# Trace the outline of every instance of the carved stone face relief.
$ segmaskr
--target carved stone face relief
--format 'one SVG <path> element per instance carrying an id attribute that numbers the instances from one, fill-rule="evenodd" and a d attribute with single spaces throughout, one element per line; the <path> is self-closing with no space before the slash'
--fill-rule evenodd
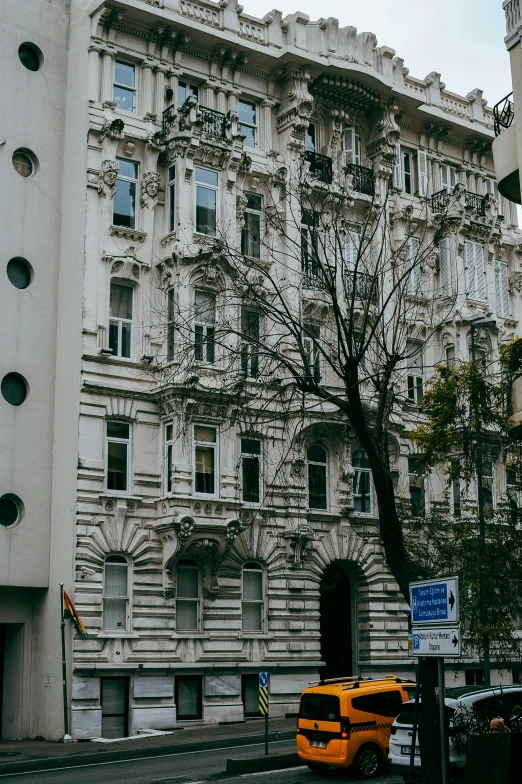
<path id="1" fill-rule="evenodd" d="M 98 190 L 99 194 L 104 197 L 108 194 L 111 199 L 114 195 L 116 190 L 116 181 L 119 170 L 119 162 L 112 160 L 104 160 L 99 175 L 100 180 Z"/>
<path id="2" fill-rule="evenodd" d="M 147 193 L 151 198 L 155 198 L 159 189 L 160 179 L 159 173 L 149 172 L 144 175 L 144 183 L 145 189 Z"/>

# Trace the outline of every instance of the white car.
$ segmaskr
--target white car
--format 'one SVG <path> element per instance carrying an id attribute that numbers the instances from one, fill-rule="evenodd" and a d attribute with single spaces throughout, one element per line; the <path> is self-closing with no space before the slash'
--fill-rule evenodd
<path id="1" fill-rule="evenodd" d="M 507 725 L 513 731 L 522 731 L 522 686 L 513 686 L 488 688 L 471 686 L 446 689 L 445 703 L 449 726 L 449 756 L 450 766 L 454 771 L 465 766 L 466 758 L 464 754 L 459 754 L 454 747 L 451 737 L 452 718 L 458 708 L 472 705 L 479 715 L 489 720 L 497 716 L 503 717 Z M 389 751 L 389 760 L 391 771 L 403 776 L 406 781 L 408 776 L 412 737 L 414 706 L 414 700 L 403 703 L 403 709 L 392 724 Z M 417 735 L 414 764 L 416 772 L 420 772 L 421 762 L 418 735 Z M 419 708 L 419 718 L 423 710 L 420 703 Z"/>

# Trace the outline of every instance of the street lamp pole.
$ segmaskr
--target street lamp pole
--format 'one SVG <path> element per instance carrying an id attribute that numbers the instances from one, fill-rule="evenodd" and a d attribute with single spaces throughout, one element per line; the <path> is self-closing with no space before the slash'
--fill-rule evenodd
<path id="1" fill-rule="evenodd" d="M 479 408 L 474 403 L 475 412 L 475 443 L 477 490 L 477 500 L 479 524 L 480 558 L 479 601 L 479 615 L 480 623 L 483 629 L 487 621 L 487 616 L 483 602 L 483 588 L 482 571 L 484 567 L 484 556 L 486 537 L 486 525 L 484 512 L 483 481 L 482 438 L 482 427 Z M 491 684 L 489 638 L 487 633 L 483 632 L 482 639 L 483 654 L 484 686 L 488 688 Z M 475 328 L 497 326 L 495 321 L 470 321 L 471 345 L 472 360 L 475 365 L 476 359 Z"/>

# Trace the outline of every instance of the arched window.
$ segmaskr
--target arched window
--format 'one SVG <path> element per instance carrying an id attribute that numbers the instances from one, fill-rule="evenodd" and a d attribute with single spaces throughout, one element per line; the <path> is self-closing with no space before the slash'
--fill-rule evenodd
<path id="1" fill-rule="evenodd" d="M 113 555 L 106 558 L 104 569 L 103 596 L 103 629 L 112 630 L 124 631 L 129 629 L 129 565 L 125 557 L 118 555 Z"/>
<path id="2" fill-rule="evenodd" d="M 309 508 L 314 509 L 327 510 L 327 452 L 323 447 L 317 444 L 313 444 L 307 449 L 308 473 L 308 484 Z"/>
<path id="3" fill-rule="evenodd" d="M 199 627 L 200 583 L 199 569 L 196 563 L 191 560 L 181 560 L 178 565 L 177 572 L 176 613 L 176 630 L 197 631 Z"/>
<path id="4" fill-rule="evenodd" d="M 246 562 L 243 568 L 242 577 L 242 631 L 263 631 L 263 612 L 264 602 L 263 579 L 263 571 L 261 565 L 255 562 Z"/>
<path id="5" fill-rule="evenodd" d="M 372 512 L 371 485 L 371 472 L 368 457 L 364 450 L 359 449 L 354 451 L 352 455 L 352 463 L 354 468 L 353 481 L 353 493 L 354 507 L 356 511 L 368 514 Z"/>

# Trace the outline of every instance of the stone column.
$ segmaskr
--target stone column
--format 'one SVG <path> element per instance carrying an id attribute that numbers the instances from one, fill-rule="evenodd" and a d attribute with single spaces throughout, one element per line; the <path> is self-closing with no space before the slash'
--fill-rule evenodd
<path id="1" fill-rule="evenodd" d="M 273 102 L 267 100 L 263 100 L 260 105 L 259 134 L 260 132 L 259 147 L 267 153 L 271 150 L 273 145 L 272 128 L 272 118 Z"/>
<path id="2" fill-rule="evenodd" d="M 172 91 L 173 96 L 168 105 L 172 104 L 177 108 L 178 102 L 178 90 L 179 78 L 177 72 L 168 71 L 167 75 L 168 85 Z"/>
<path id="3" fill-rule="evenodd" d="M 200 105 L 210 109 L 214 109 L 214 92 L 213 88 L 211 84 L 207 82 L 205 85 L 200 88 L 200 94 L 199 103 Z"/>
<path id="4" fill-rule="evenodd" d="M 162 118 L 162 114 L 165 108 L 165 81 L 166 69 L 158 67 L 155 71 L 156 76 L 154 113 L 156 113 L 157 122 L 161 124 Z"/>
<path id="5" fill-rule="evenodd" d="M 89 52 L 89 59 L 88 63 L 89 71 L 89 90 L 88 94 L 91 101 L 98 103 L 100 99 L 100 53 L 103 49 L 99 46 L 91 45 L 88 50 Z"/>
<path id="6" fill-rule="evenodd" d="M 153 112 L 153 87 L 152 76 L 153 64 L 149 62 L 143 62 L 141 68 L 142 75 L 141 106 L 140 114 L 144 116 L 151 115 Z"/>
<path id="7" fill-rule="evenodd" d="M 237 113 L 238 111 L 238 97 L 237 93 L 233 92 L 231 92 L 229 96 L 228 105 L 228 109 L 233 112 Z"/>
<path id="8" fill-rule="evenodd" d="M 113 87 L 114 81 L 114 66 L 115 52 L 107 50 L 104 50 L 103 54 L 102 79 L 102 103 L 106 102 L 113 103 L 114 97 L 114 91 Z"/>
<path id="9" fill-rule="evenodd" d="M 216 109 L 222 113 L 226 115 L 227 109 L 227 101 L 226 92 L 225 88 L 217 88 L 216 94 L 217 100 L 217 104 Z"/>

